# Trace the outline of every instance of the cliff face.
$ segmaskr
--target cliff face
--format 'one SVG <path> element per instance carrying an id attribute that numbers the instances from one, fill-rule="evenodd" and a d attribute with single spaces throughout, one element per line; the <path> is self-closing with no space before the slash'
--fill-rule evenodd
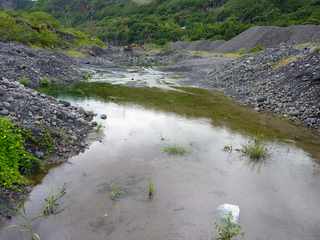
<path id="1" fill-rule="evenodd" d="M 0 0 L 0 8 L 9 9 L 15 9 L 17 6 L 17 1 L 15 0 Z"/>

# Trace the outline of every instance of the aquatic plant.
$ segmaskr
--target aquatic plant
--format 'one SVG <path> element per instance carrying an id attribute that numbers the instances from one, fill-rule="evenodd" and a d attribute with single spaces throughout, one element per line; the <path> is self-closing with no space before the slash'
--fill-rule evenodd
<path id="1" fill-rule="evenodd" d="M 59 210 L 59 205 L 60 207 L 59 201 L 66 193 L 66 187 L 64 184 L 57 192 L 51 193 L 45 198 L 45 204 L 43 210 L 43 214 L 44 216 L 48 216 L 53 214 L 55 215 L 63 211 L 63 209 L 61 210 Z"/>
<path id="2" fill-rule="evenodd" d="M 183 155 L 187 154 L 187 150 L 184 148 L 180 146 L 174 145 L 176 146 L 168 146 L 163 148 L 162 151 L 170 155 Z"/>
<path id="3" fill-rule="evenodd" d="M 150 180 L 148 184 L 148 196 L 150 200 L 153 199 L 155 192 L 156 191 L 154 183 Z"/>
<path id="4" fill-rule="evenodd" d="M 112 184 L 111 187 L 110 196 L 111 200 L 115 200 L 114 201 L 119 199 L 124 193 L 124 192 L 118 185 L 114 184 Z"/>
<path id="5" fill-rule="evenodd" d="M 216 240 L 231 240 L 235 238 L 235 237 L 242 236 L 245 234 L 241 232 L 241 227 L 239 223 L 234 222 L 232 213 L 229 213 L 218 222 L 220 223 L 215 223 L 216 233 Z"/>
<path id="6" fill-rule="evenodd" d="M 268 150 L 261 140 L 255 139 L 255 140 L 250 142 L 247 144 L 243 146 L 241 150 L 244 155 L 248 156 L 251 160 L 255 160 L 255 161 L 263 159 L 267 157 Z"/>
<path id="7" fill-rule="evenodd" d="M 28 86 L 30 85 L 31 81 L 28 77 L 24 76 L 19 79 L 19 83 L 27 87 Z"/>
<path id="8" fill-rule="evenodd" d="M 63 186 L 57 193 L 53 194 L 49 194 L 45 199 L 44 210 L 38 215 L 34 217 L 30 217 L 27 213 L 25 208 L 25 204 L 24 203 L 18 208 L 20 209 L 17 215 L 18 220 L 16 224 L 8 226 L 6 229 L 17 229 L 22 232 L 26 232 L 31 240 L 41 240 L 41 239 L 38 233 L 36 233 L 33 227 L 34 222 L 48 216 L 52 214 L 56 214 L 61 212 L 64 210 L 57 211 L 57 210 L 59 206 L 58 200 L 62 198 L 66 193 L 66 188 L 64 184 Z"/>
<path id="9" fill-rule="evenodd" d="M 104 126 L 100 123 L 98 123 L 95 130 L 96 130 L 97 134 L 98 133 L 102 130 Z"/>

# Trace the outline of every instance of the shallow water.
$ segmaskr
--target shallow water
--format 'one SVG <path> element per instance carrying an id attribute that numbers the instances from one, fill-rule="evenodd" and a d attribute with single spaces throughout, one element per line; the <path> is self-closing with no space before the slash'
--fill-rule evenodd
<path id="1" fill-rule="evenodd" d="M 41 184 L 35 187 L 26 206 L 29 215 L 34 216 L 41 212 L 43 200 L 49 192 L 60 187 L 66 182 L 67 193 L 62 202 L 63 212 L 34 223 L 34 229 L 44 240 L 95 240 L 108 239 L 112 240 L 129 239 L 133 240 L 150 239 L 155 240 L 172 239 L 211 239 L 214 235 L 215 209 L 221 204 L 226 203 L 240 205 L 240 223 L 245 234 L 245 239 L 252 240 L 283 240 L 316 240 L 320 239 L 320 210 L 319 206 L 320 192 L 320 168 L 308 153 L 292 145 L 275 141 L 267 143 L 270 155 L 265 161 L 255 164 L 235 150 L 250 140 L 245 136 L 222 127 L 215 127 L 206 119 L 188 119 L 175 114 L 152 110 L 129 104 L 124 105 L 94 100 L 75 100 L 67 99 L 75 104 L 109 117 L 106 121 L 100 120 L 98 115 L 97 119 L 104 127 L 100 135 L 102 141 L 93 143 L 86 152 L 71 159 L 66 163 L 50 171 Z M 186 156 L 170 156 L 163 152 L 163 148 L 173 145 L 183 146 L 188 152 Z M 117 202 L 110 199 L 110 185 L 116 185 L 122 188 L 125 193 Z M 23 239 L 22 234 L 17 231 L 9 231 L 3 230 L 0 239 Z M 156 193 L 153 200 L 147 199 L 147 187 L 150 180 L 156 185 Z M 232 145 L 234 150 L 230 154 L 223 151 L 224 145 Z M 17 220 L 13 219 L 12 224 Z"/>
<path id="2" fill-rule="evenodd" d="M 104 67 L 87 66 L 87 67 L 83 69 L 91 73 L 92 73 L 92 78 L 88 81 L 93 82 L 103 82 L 113 84 L 119 84 L 126 85 L 132 87 L 154 87 L 166 89 L 173 89 L 174 86 L 179 86 L 178 79 L 181 79 L 181 76 L 175 73 L 169 72 L 165 72 L 157 70 L 153 68 L 147 67 L 128 67 L 124 68 L 120 66 L 116 67 L 113 66 L 108 68 Z"/>

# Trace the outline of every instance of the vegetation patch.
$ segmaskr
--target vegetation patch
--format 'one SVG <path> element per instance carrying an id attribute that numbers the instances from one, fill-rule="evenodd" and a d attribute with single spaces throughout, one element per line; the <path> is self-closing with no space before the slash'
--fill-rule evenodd
<path id="1" fill-rule="evenodd" d="M 38 171 L 41 165 L 39 160 L 31 154 L 27 152 L 24 146 L 26 140 L 23 138 L 22 131 L 17 128 L 11 121 L 5 118 L 0 118 L 0 133 L 1 131 L 0 140 L 0 187 L 7 189 L 17 189 L 21 185 L 23 185 L 27 183 L 25 176 L 30 175 Z"/>
<path id="2" fill-rule="evenodd" d="M 101 41 L 96 38 L 89 37 L 89 35 L 80 31 L 70 28 L 65 28 L 53 17 L 47 13 L 39 11 L 28 12 L 8 11 L 0 10 L 0 40 L 5 42 L 12 41 L 23 43 L 34 47 L 55 48 L 73 48 L 87 46 L 99 46 L 103 47 L 104 45 Z"/>
<path id="3" fill-rule="evenodd" d="M 255 139 L 254 141 L 250 142 L 242 147 L 242 153 L 247 156 L 252 160 L 256 161 L 267 158 L 268 150 L 264 143 L 260 140 Z"/>
<path id="4" fill-rule="evenodd" d="M 31 82 L 31 81 L 28 77 L 24 76 L 25 77 L 21 77 L 19 80 L 19 83 L 25 86 L 26 87 L 30 86 Z"/>

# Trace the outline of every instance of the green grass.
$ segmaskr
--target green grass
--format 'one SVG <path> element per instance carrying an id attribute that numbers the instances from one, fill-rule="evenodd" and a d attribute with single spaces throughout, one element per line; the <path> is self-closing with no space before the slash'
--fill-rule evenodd
<path id="1" fill-rule="evenodd" d="M 41 91 L 54 96 L 61 96 L 65 95 L 83 98 L 84 97 L 92 97 L 107 101 L 112 101 L 124 104 L 132 103 L 156 110 L 175 113 L 186 117 L 197 118 L 205 118 L 210 119 L 213 125 L 218 126 L 226 127 L 231 130 L 239 132 L 252 137 L 263 136 L 264 139 L 282 139 L 283 141 L 294 142 L 307 151 L 312 153 L 316 159 L 320 159 L 320 153 L 319 149 L 320 137 L 309 130 L 298 126 L 286 120 L 279 117 L 275 117 L 269 114 L 258 113 L 245 106 L 241 106 L 219 92 L 195 88 L 177 88 L 181 91 L 168 90 L 164 90 L 153 88 L 133 88 L 103 83 L 97 83 L 83 82 L 72 86 L 66 87 L 52 86 L 40 89 Z"/>
<path id="2" fill-rule="evenodd" d="M 251 142 L 250 142 L 242 147 L 242 153 L 247 156 L 252 160 L 257 161 L 263 159 L 264 159 L 267 157 L 268 151 L 267 147 L 259 140 L 255 140 Z"/>
<path id="3" fill-rule="evenodd" d="M 180 146 L 176 146 L 177 145 L 173 146 L 168 146 L 163 148 L 162 150 L 163 152 L 168 154 L 169 155 L 181 155 L 179 156 L 186 155 L 188 153 L 186 149 Z"/>

